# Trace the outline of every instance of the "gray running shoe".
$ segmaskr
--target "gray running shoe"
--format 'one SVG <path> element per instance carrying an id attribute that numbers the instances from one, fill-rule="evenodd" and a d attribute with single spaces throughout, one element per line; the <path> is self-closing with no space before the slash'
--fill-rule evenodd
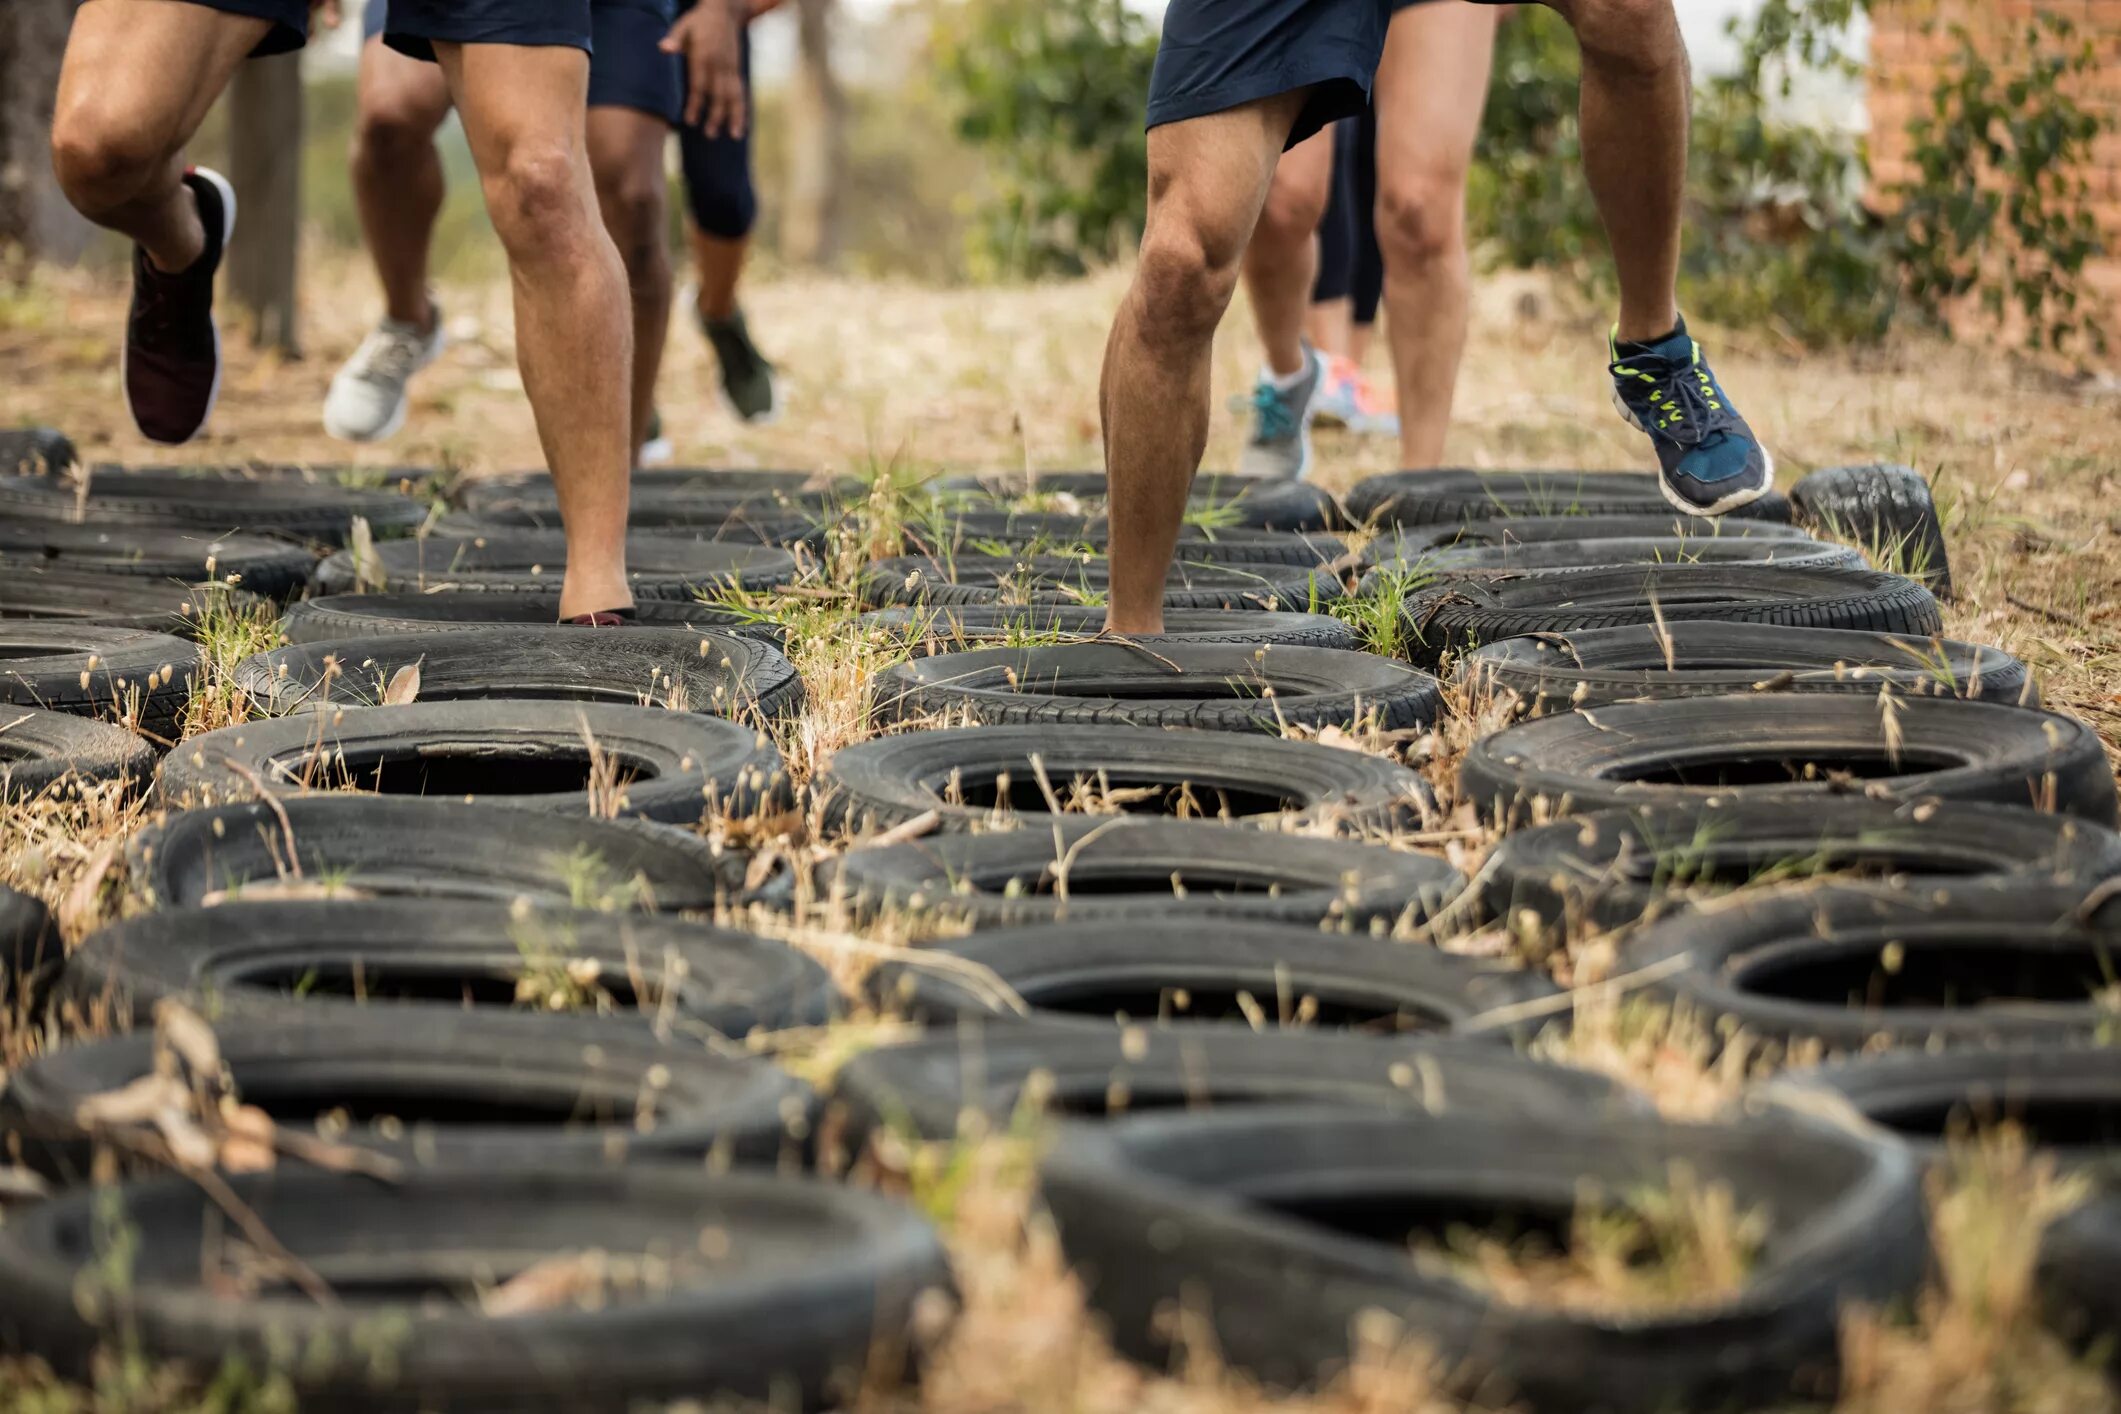
<path id="1" fill-rule="evenodd" d="M 1254 430 L 1242 453 L 1237 470 L 1238 475 L 1273 480 L 1296 480 L 1306 478 L 1312 469 L 1311 425 L 1317 410 L 1319 392 L 1325 381 L 1327 363 L 1316 351 L 1305 346 L 1308 368 L 1299 383 L 1285 391 L 1262 379 L 1256 388 L 1252 404 L 1255 416 Z"/>
<path id="2" fill-rule="evenodd" d="M 771 422 L 778 414 L 778 391 L 776 371 L 753 344 L 741 309 L 725 320 L 700 319 L 702 331 L 714 350 L 720 366 L 723 390 L 732 411 L 745 422 Z"/>
<path id="3" fill-rule="evenodd" d="M 367 442 L 389 438 L 402 427 L 406 415 L 410 377 L 433 362 L 445 345 L 444 325 L 439 305 L 433 305 L 433 330 L 424 332 L 413 325 L 384 318 L 333 379 L 324 407 L 323 424 L 328 434 L 343 441 Z"/>

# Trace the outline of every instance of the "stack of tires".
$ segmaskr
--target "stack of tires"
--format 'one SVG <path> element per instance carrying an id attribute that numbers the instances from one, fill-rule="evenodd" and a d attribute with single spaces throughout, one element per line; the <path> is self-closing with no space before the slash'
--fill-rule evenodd
<path id="1" fill-rule="evenodd" d="M 34 1025 L 84 1038 L 31 1059 L 0 1094 L 0 1144 L 53 1191 L 0 1226 L 0 1347 L 80 1371 L 112 1340 L 210 1374 L 228 1359 L 279 1372 L 319 1407 L 617 1409 L 682 1398 L 826 1408 L 918 1367 L 948 1325 L 953 1281 L 935 1231 L 907 1205 L 854 1181 L 920 1145 L 1048 1131 L 1034 1165 L 1043 1211 L 1118 1350 L 1157 1367 L 1199 1341 L 1270 1387 L 1303 1389 L 1418 1348 L 1439 1389 L 1476 1406 L 1565 1411 L 1780 1408 L 1833 1396 L 1850 1311 L 1913 1309 L 1933 1268 L 1923 1184 L 1961 1131 L 2006 1118 L 2072 1168 L 2121 1174 L 2121 1064 L 2112 1059 L 2117 797 L 2102 746 L 2000 648 L 1943 639 L 1944 538 L 1919 477 L 1874 467 L 1821 473 L 1737 520 L 1675 517 L 1643 475 L 1417 473 L 1374 479 L 1339 503 L 1312 488 L 1202 480 L 1182 532 L 1160 637 L 1105 638 L 1102 477 L 954 477 L 914 506 L 863 519 L 864 489 L 790 473 L 667 473 L 637 490 L 630 558 L 638 616 L 621 631 L 555 627 L 562 550 L 549 493 L 529 477 L 476 484 L 405 536 L 344 534 L 282 618 L 282 643 L 228 670 L 250 718 L 189 736 L 119 733 L 75 763 L 148 795 L 154 815 L 115 861 L 124 919 L 62 946 L 41 904 L 0 894 L 0 955 Z M 1495 1251 L 1559 1261 L 1586 1231 L 1625 1233 L 1623 1268 L 1669 1256 L 1672 1212 L 1727 1214 L 1720 1278 L 1626 1306 L 1555 1300 L 1496 1279 Z M 1620 1018 L 1760 1082 L 1714 1121 L 1675 1122 L 1610 1076 L 1556 1062 Z M 2111 1350 L 2121 1207 L 2101 1199 L 2054 1230 L 2041 1272 L 2059 1329 Z M 902 550 L 837 579 L 812 571 L 824 536 L 852 515 L 866 544 L 890 523 Z M 876 651 L 853 732 L 793 664 L 850 661 Z M 889 1022 L 851 1049 L 818 1031 L 846 1019 Z M 835 1069 L 769 1058 L 855 1052 Z"/>
<path id="2" fill-rule="evenodd" d="M 15 1070 L 0 1101 L 0 1164 L 35 1176 L 50 1196 L 9 1216 L 0 1246 L 0 1348 L 85 1377 L 112 1348 L 212 1378 L 243 1369 L 288 1383 L 305 1408 L 622 1410 L 696 1397 L 823 1409 L 917 1364 L 950 1322 L 952 1281 L 933 1227 L 904 1202 L 815 1173 L 820 1094 L 748 1045 L 826 1025 L 848 1005 L 824 966 L 783 939 L 740 926 L 731 902 L 764 884 L 753 850 L 704 822 L 778 818 L 795 797 L 772 736 L 803 706 L 804 687 L 770 624 L 700 604 L 703 591 L 779 589 L 797 576 L 796 554 L 762 541 L 644 533 L 631 558 L 642 613 L 625 633 L 556 626 L 558 536 L 534 524 L 435 532 L 424 501 L 295 472 L 95 471 L 85 495 L 38 475 L 0 484 L 0 549 L 99 563 L 7 574 L 13 701 L 0 758 L 8 799 L 32 811 L 67 789 L 144 796 L 148 817 L 107 868 L 122 919 L 66 946 L 41 902 L 0 890 L 0 974 L 29 1031 L 75 1037 Z M 186 695 L 210 653 L 248 719 L 186 736 Z M 232 625 L 306 585 L 283 619 L 283 645 L 231 663 Z M 267 531 L 199 536 L 209 510 Z M 162 634 L 124 622 L 120 609 L 161 607 Z"/>

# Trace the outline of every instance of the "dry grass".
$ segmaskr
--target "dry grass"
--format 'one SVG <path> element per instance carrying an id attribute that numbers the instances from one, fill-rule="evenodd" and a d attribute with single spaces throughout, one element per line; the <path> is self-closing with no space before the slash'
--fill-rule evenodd
<path id="1" fill-rule="evenodd" d="M 789 622 L 811 703 L 777 738 L 798 781 L 870 731 L 862 701 L 868 679 L 905 650 L 853 632 L 852 571 L 869 558 L 899 550 L 907 484 L 936 469 L 1085 468 L 1099 464 L 1096 388 L 1105 324 L 1125 278 L 1117 272 L 1075 285 L 947 291 L 819 279 L 765 285 L 749 295 L 750 322 L 792 383 L 782 423 L 743 429 L 718 410 L 707 355 L 687 328 L 674 331 L 661 403 L 682 464 L 818 467 L 877 479 L 861 528 L 798 593 L 753 604 Z M 1786 482 L 1814 466 L 1883 458 L 1932 473 L 1948 516 L 1959 597 L 1946 614 L 1950 634 L 2006 646 L 2037 668 L 2050 703 L 2094 722 L 2113 745 L 2121 704 L 2113 669 L 2121 659 L 2121 407 L 1982 351 L 1925 344 L 1790 360 L 1780 346 L 1706 334 L 1725 381 L 1775 446 Z M 1253 1388 L 1196 1338 L 1180 1369 L 1152 1373 L 1112 1358 L 1032 1201 L 1024 1139 L 898 1153 L 885 1174 L 946 1221 L 967 1306 L 920 1395 L 878 1392 L 863 1404 L 878 1411 L 1351 1414 L 1443 1410 L 1426 1357 L 1387 1323 L 1353 1333 L 1359 1359 L 1335 1389 L 1294 1399 Z M 2038 1330 L 2026 1294 L 2037 1228 L 2073 1195 L 2007 1145 L 1964 1156 L 1931 1196 L 1945 1255 L 1942 1281 L 1913 1314 L 1853 1319 L 1844 1409 L 1854 1414 L 2116 1411 L 2114 1394 Z M 541 462 L 513 364 L 506 286 L 444 290 L 457 345 L 418 385 L 409 431 L 390 447 L 356 451 L 324 439 L 316 423 L 325 384 L 375 312 L 364 273 L 326 261 L 308 287 L 308 359 L 290 364 L 235 347 L 215 430 L 185 458 L 440 463 L 478 475 Z M 1541 287 L 1512 278 L 1483 287 L 1450 458 L 1474 467 L 1640 465 L 1641 448 L 1608 407 L 1597 321 L 1559 311 Z M 167 460 L 131 434 L 116 385 L 123 291 L 90 275 L 39 271 L 23 289 L 0 292 L 0 366 L 10 369 L 9 416 L 64 426 L 91 459 Z M 1575 1034 L 1547 1051 L 1641 1087 L 1672 1115 L 1710 1115 L 1752 1078 L 1756 1064 L 1735 1046 L 1716 1056 L 1698 1024 L 1597 987 L 1615 969 L 1610 947 L 1593 939 L 1526 959 L 1590 990 Z M 120 909 L 114 848 L 147 813 L 104 790 L 0 808 L 0 879 L 57 905 L 70 940 Z M 1432 779 L 1444 816 L 1396 846 L 1432 851 L 1473 873 L 1492 840 L 1454 786 L 1458 757 L 1502 720 L 1498 709 L 1461 698 L 1434 732 L 1334 743 L 1393 754 Z M 799 922 L 758 911 L 724 920 L 787 937 L 851 985 L 881 960 L 915 955 L 907 919 L 858 929 L 843 904 L 802 889 Z M 0 1412 L 274 1407 L 278 1401 L 192 1402 L 158 1372 L 116 1367 L 93 1391 L 66 1390 L 21 1368 L 0 1371 Z M 1690 1193 L 1680 1227 L 1723 1234 L 1719 1245 L 1692 1240 L 1665 1273 L 1694 1293 L 1736 1278 L 1751 1239 L 1747 1216 Z M 1480 1248 L 1486 1278 L 1521 1300 L 1590 1291 L 1612 1300 L 1594 1241 L 1525 1265 Z M 826 1029 L 762 1039 L 760 1049 L 812 1080 L 904 1028 L 862 1016 Z M 812 815 L 715 822 L 717 839 L 773 861 L 806 862 L 834 848 Z M 256 625 L 218 623 L 191 732 L 242 719 L 230 670 L 264 641 Z M 1210 466 L 1233 463 L 1240 430 L 1222 400 L 1245 390 L 1255 357 L 1241 310 L 1221 336 Z M 1321 434 L 1324 482 L 1337 489 L 1392 464 L 1389 445 Z M 542 946 L 526 962 L 529 994 L 542 1005 L 593 1003 L 593 985 Z M 33 1030 L 12 1007 L 0 1055 L 11 1066 L 66 1032 L 102 1030 L 104 1017 L 74 1017 Z M 1496 928 L 1450 944 L 1466 951 L 1521 951 L 1529 940 Z"/>

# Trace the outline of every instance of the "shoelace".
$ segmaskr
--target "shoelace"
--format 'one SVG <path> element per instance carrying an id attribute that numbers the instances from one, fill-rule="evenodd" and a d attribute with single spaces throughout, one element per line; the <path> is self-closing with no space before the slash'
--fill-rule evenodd
<path id="1" fill-rule="evenodd" d="M 1680 446 L 1700 446 L 1736 424 L 1706 368 L 1698 362 L 1680 365 L 1652 356 L 1645 360 L 1660 370 L 1653 374 L 1638 366 L 1638 360 L 1622 360 L 1612 365 L 1613 374 L 1643 383 L 1642 401 L 1652 416 L 1654 431 Z"/>
<path id="2" fill-rule="evenodd" d="M 423 342 L 413 336 L 403 335 L 384 330 L 376 330 L 369 335 L 359 351 L 356 361 L 356 376 L 365 381 L 380 384 L 396 384 L 405 382 L 416 369 L 423 350 Z"/>
<path id="3" fill-rule="evenodd" d="M 1258 418 L 1258 425 L 1254 440 L 1257 444 L 1283 440 L 1294 435 L 1297 429 L 1296 416 L 1285 395 L 1270 385 L 1262 383 L 1256 387 L 1252 400 L 1252 406 Z"/>

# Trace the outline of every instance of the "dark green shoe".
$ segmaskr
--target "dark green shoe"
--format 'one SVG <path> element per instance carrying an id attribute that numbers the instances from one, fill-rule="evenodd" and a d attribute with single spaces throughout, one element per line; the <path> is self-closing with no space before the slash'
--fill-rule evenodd
<path id="1" fill-rule="evenodd" d="M 721 370 L 723 391 L 731 408 L 744 422 L 770 422 L 779 414 L 776 371 L 753 344 L 741 309 L 725 320 L 700 319 L 701 330 L 715 351 Z"/>

